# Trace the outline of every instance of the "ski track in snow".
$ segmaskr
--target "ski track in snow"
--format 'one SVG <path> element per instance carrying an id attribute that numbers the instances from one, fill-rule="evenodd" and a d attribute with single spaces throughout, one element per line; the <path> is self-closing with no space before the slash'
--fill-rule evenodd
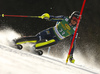
<path id="1" fill-rule="evenodd" d="M 1 34 L 0 40 L 1 44 L 0 42 L 0 74 L 100 74 L 100 72 L 96 70 L 89 68 L 88 67 L 76 64 L 72 64 L 70 63 L 66 64 L 65 62 L 66 61 L 58 58 L 52 57 L 48 55 L 39 56 L 23 50 L 18 50 L 15 48 L 10 47 L 12 44 L 9 40 L 13 39 L 17 37 L 20 37 L 20 35 L 19 35 L 15 32 L 11 30 L 7 29 L 9 30 L 6 30 L 0 31 L 0 36 Z"/>
<path id="2" fill-rule="evenodd" d="M 71 64 L 65 64 L 65 62 L 64 62 L 59 59 L 51 57 L 46 55 L 40 56 L 24 51 L 15 49 L 8 46 L 2 45 L 0 45 L 0 74 L 52 74 L 50 73 L 55 74 L 74 74 L 72 73 L 77 74 L 100 74 L 96 72 L 85 67 L 79 66 L 81 65 Z"/>

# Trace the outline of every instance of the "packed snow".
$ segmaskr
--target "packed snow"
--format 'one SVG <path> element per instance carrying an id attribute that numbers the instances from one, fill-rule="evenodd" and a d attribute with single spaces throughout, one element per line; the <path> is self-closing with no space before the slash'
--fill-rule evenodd
<path id="1" fill-rule="evenodd" d="M 16 33 L 14 30 L 8 29 L 4 29 L 6 30 L 1 30 L 0 33 L 0 74 L 100 74 L 100 72 L 98 68 L 94 68 L 88 67 L 88 64 L 86 65 L 85 66 L 83 62 L 77 62 L 74 64 L 73 64 L 69 62 L 66 64 L 65 60 L 66 60 L 64 57 L 63 59 L 54 57 L 51 55 L 44 54 L 41 56 L 39 56 L 23 50 L 19 50 L 13 47 L 14 45 L 15 44 L 11 41 L 14 39 L 20 37 L 20 34 Z M 79 58 L 80 56 L 80 60 L 82 59 L 80 55 Z M 77 56 L 76 54 L 75 56 Z"/>

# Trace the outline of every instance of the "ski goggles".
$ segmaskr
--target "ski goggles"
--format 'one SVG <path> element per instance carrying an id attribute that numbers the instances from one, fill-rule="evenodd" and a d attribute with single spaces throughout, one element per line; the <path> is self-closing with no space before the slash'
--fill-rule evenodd
<path id="1" fill-rule="evenodd" d="M 78 19 L 76 17 L 72 17 L 72 20 L 78 22 Z"/>

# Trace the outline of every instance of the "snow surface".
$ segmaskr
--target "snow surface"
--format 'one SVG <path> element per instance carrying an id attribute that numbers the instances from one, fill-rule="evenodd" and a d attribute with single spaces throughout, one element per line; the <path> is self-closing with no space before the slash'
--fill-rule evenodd
<path id="1" fill-rule="evenodd" d="M 4 31 L 0 31 L 0 74 L 100 74 L 99 68 L 98 70 L 96 69 L 88 68 L 88 64 L 87 66 L 79 65 L 79 63 L 75 64 L 68 63 L 68 64 L 65 63 L 65 59 L 61 59 L 53 57 L 49 55 L 45 55 L 45 53 L 43 56 L 39 56 L 26 51 L 21 50 L 17 50 L 16 48 L 9 47 L 14 44 L 11 41 L 11 39 L 13 39 L 17 37 L 19 37 L 21 36 L 17 33 L 11 30 L 2 30 Z"/>

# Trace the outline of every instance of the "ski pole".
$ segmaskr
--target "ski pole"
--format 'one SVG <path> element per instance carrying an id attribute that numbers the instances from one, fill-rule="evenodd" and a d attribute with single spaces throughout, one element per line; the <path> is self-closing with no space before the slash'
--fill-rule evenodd
<path id="1" fill-rule="evenodd" d="M 2 17 L 24 17 L 35 18 L 39 18 L 44 19 L 46 16 L 46 18 L 50 18 L 50 15 L 47 13 L 42 14 L 44 15 L 38 16 L 32 16 L 20 15 L 6 15 L 4 14 L 0 15 Z"/>
<path id="2" fill-rule="evenodd" d="M 8 15 L 2 14 L 1 17 L 24 17 L 35 18 L 42 18 L 42 16 L 32 16 L 20 15 Z"/>
<path id="3" fill-rule="evenodd" d="M 82 15 L 85 4 L 86 0 L 84 0 L 81 10 L 80 14 L 77 25 L 76 26 L 76 27 L 72 41 L 70 47 L 68 55 L 66 61 L 66 63 L 68 63 L 68 59 L 69 59 L 72 48 L 74 40 L 75 40 L 75 38 L 78 28 L 81 17 L 81 15 Z"/>
<path id="4" fill-rule="evenodd" d="M 48 54 L 49 54 L 51 47 L 48 47 Z"/>

